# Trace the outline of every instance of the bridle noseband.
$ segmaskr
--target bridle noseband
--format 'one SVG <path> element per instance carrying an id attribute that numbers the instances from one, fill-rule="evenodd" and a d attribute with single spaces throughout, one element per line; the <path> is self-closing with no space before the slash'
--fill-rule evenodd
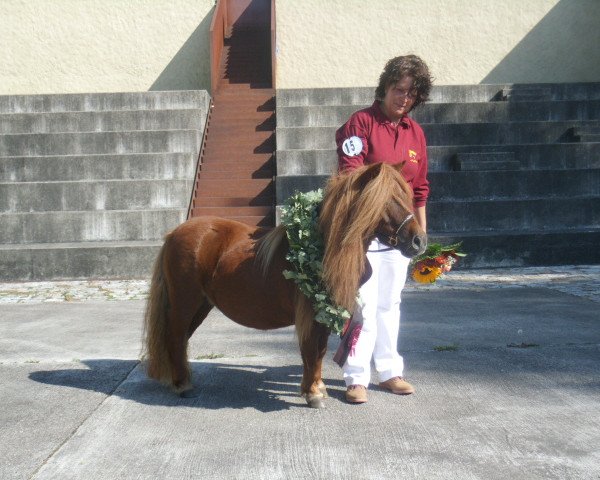
<path id="1" fill-rule="evenodd" d="M 396 229 L 393 235 L 387 235 L 382 232 L 378 231 L 375 232 L 377 237 L 385 244 L 389 246 L 389 248 L 380 250 L 366 250 L 372 252 L 380 252 L 387 251 L 395 249 L 399 243 L 399 239 L 398 238 L 401 231 L 406 225 L 410 221 L 414 218 L 414 214 L 411 213 L 404 219 Z"/>

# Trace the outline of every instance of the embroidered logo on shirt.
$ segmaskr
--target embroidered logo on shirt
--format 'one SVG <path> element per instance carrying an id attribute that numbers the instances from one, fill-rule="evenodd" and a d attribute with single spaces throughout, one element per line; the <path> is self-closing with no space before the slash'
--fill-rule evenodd
<path id="1" fill-rule="evenodd" d="M 413 150 L 409 149 L 408 151 L 409 155 L 409 160 L 414 163 L 418 163 L 417 156 L 417 152 Z"/>
<path id="2" fill-rule="evenodd" d="M 357 136 L 353 136 L 348 138 L 344 141 L 342 145 L 342 149 L 345 154 L 349 156 L 354 156 L 359 155 L 362 151 L 363 147 L 363 143 L 361 139 Z"/>

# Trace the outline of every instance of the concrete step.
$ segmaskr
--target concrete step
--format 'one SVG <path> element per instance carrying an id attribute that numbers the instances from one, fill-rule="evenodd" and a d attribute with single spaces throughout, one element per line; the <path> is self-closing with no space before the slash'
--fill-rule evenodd
<path id="1" fill-rule="evenodd" d="M 585 169 L 583 170 L 559 170 L 547 171 L 543 170 L 523 171 L 471 171 L 449 172 L 430 172 L 428 176 L 431 188 L 430 201 L 464 202 L 469 201 L 510 200 L 523 200 L 541 198 L 570 200 L 571 198 L 585 196 L 600 196 L 600 169 Z M 287 198 L 297 190 L 304 192 L 323 187 L 330 175 L 298 175 L 296 176 L 277 176 L 276 181 L 276 193 L 277 205 L 282 205 Z"/>
<path id="2" fill-rule="evenodd" d="M 598 227 L 584 230 L 527 231 L 477 232 L 471 231 L 467 232 L 440 234 L 430 232 L 429 241 L 447 244 L 458 242 L 463 242 L 462 249 L 469 254 L 460 261 L 459 268 L 483 268 L 516 267 L 559 265 L 587 265 L 600 263 L 600 251 L 597 247 L 600 243 L 600 230 Z"/>
<path id="3" fill-rule="evenodd" d="M 155 241 L 137 241 L 62 243 L 15 245 L 0 244 L 0 281 L 6 282 L 25 281 L 39 281 L 88 278 L 105 279 L 150 278 L 154 261 L 162 244 L 162 240 Z"/>
<path id="4" fill-rule="evenodd" d="M 100 154 L 150 153 L 179 152 L 186 153 L 199 151 L 202 132 L 197 130 L 173 130 L 169 131 L 102 132 L 95 132 L 36 134 L 0 135 L 0 157 L 13 156 L 69 155 Z"/>
<path id="5" fill-rule="evenodd" d="M 0 133 L 5 134 L 59 133 L 76 132 L 102 132 L 152 130 L 203 130 L 206 116 L 205 110 L 193 109 L 185 109 L 183 110 L 157 110 L 81 112 L 29 113 L 0 114 Z"/>
<path id="6" fill-rule="evenodd" d="M 573 140 L 583 143 L 600 142 L 600 125 L 590 125 L 586 126 L 580 126 L 574 127 L 572 132 Z"/>
<path id="7" fill-rule="evenodd" d="M 0 182 L 72 181 L 84 180 L 89 181 L 93 180 L 134 179 L 144 180 L 155 179 L 175 179 L 180 180 L 193 178 L 197 154 L 183 153 L 131 153 L 124 155 L 107 154 L 103 155 L 41 156 L 22 157 L 0 157 Z"/>
<path id="8" fill-rule="evenodd" d="M 0 183 L 0 212 L 7 213 L 56 211 L 130 210 L 172 208 L 187 208 L 193 184 L 191 180 L 123 180 L 52 182 Z"/>
<path id="9" fill-rule="evenodd" d="M 333 148 L 330 149 L 310 150 L 277 150 L 276 154 L 277 172 L 278 177 L 290 175 L 328 175 L 337 171 L 338 165 L 338 160 L 336 150 Z"/>
<path id="10" fill-rule="evenodd" d="M 599 121 L 566 122 L 520 122 L 498 123 L 444 124 L 426 124 L 422 125 L 429 146 L 464 145 L 489 145 L 568 142 L 573 141 L 572 136 L 573 128 L 579 126 L 596 125 Z M 277 150 L 302 149 L 328 149 L 335 148 L 335 132 L 338 127 L 307 127 L 281 128 L 276 129 Z"/>
<path id="11" fill-rule="evenodd" d="M 541 86 L 513 85 L 513 86 L 502 89 L 502 96 L 501 100 L 512 102 L 527 101 L 546 101 L 552 99 L 552 90 L 550 86 Z"/>
<path id="12" fill-rule="evenodd" d="M 276 202 L 277 205 L 283 205 L 285 201 L 297 191 L 304 192 L 324 188 L 329 177 L 329 175 L 300 175 L 296 176 L 277 176 L 275 180 Z"/>
<path id="13" fill-rule="evenodd" d="M 452 171 L 455 155 L 462 153 L 485 153 L 512 152 L 522 169 L 573 169 L 600 168 L 600 142 L 596 143 L 566 143 L 544 144 L 500 145 L 474 145 L 440 146 L 428 147 L 429 171 Z M 278 176 L 295 175 L 327 175 L 337 171 L 337 154 L 333 147 L 329 149 L 308 150 L 280 150 L 276 152 Z"/>
<path id="14" fill-rule="evenodd" d="M 375 84 L 371 87 L 329 88 L 313 89 L 277 89 L 277 106 L 322 105 L 369 105 L 374 101 Z M 434 86 L 431 91 L 429 103 L 467 103 L 497 101 L 502 99 L 504 89 L 514 86 L 509 84 L 489 84 L 487 85 L 444 85 Z M 533 87 L 537 86 L 550 88 L 550 99 L 557 101 L 580 100 L 600 100 L 600 82 L 592 82 L 590 83 L 531 84 L 527 86 Z"/>
<path id="15" fill-rule="evenodd" d="M 0 222 L 2 228 L 0 232 L 0 244 L 29 243 L 44 243 L 106 241 L 161 240 L 165 233 L 184 221 L 187 213 L 187 209 L 161 209 L 159 210 L 135 210 L 73 211 L 30 213 L 0 213 Z"/>
<path id="16" fill-rule="evenodd" d="M 479 153 L 457 153 L 454 159 L 453 166 L 453 170 L 458 171 L 470 171 L 507 170 L 516 170 L 520 169 L 520 164 L 515 158 L 514 152 L 481 152 Z"/>
<path id="17" fill-rule="evenodd" d="M 427 148 L 430 171 L 447 171 L 453 168 L 454 159 L 457 154 L 472 153 L 485 153 L 490 154 L 502 152 L 512 152 L 523 170 L 532 169 L 575 169 L 600 168 L 600 143 L 556 143 L 552 144 L 532 144 L 482 145 L 431 146 Z M 332 151 L 333 156 L 336 152 Z"/>
<path id="18" fill-rule="evenodd" d="M 417 108 L 410 116 L 420 123 L 472 123 L 542 121 L 600 120 L 600 99 L 589 101 L 506 102 L 466 103 L 427 103 Z M 277 108 L 277 127 L 324 126 L 341 126 L 356 111 L 371 105 L 370 103 L 363 105 L 301 106 Z"/>
<path id="19" fill-rule="evenodd" d="M 195 109 L 200 109 L 208 112 L 210 97 L 205 90 L 187 90 L 185 91 L 159 91 L 137 92 L 65 94 L 31 95 L 16 95 L 0 96 L 0 113 L 32 113 L 55 112 L 81 112 L 130 110 Z"/>
<path id="20" fill-rule="evenodd" d="M 448 232 L 493 231 L 500 233 L 505 230 L 516 231 L 537 231 L 566 229 L 584 230 L 600 226 L 600 196 L 595 197 L 555 198 L 539 198 L 481 201 L 433 201 L 428 203 L 428 231 L 439 233 Z"/>
<path id="21" fill-rule="evenodd" d="M 536 198 L 561 199 L 568 200 L 575 197 L 586 196 L 600 196 L 600 169 L 584 169 L 586 170 L 518 171 L 472 171 L 450 172 L 430 172 L 429 176 L 431 191 L 430 200 L 434 201 L 501 200 Z"/>

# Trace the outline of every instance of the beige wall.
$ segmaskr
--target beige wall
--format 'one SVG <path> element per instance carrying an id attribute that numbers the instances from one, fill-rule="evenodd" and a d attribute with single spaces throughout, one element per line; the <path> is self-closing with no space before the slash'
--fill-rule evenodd
<path id="1" fill-rule="evenodd" d="M 417 53 L 428 62 L 438 84 L 508 83 L 600 81 L 600 0 L 276 0 L 278 49 L 277 62 L 277 88 L 337 87 L 374 85 L 386 60 L 398 54 Z M 196 89 L 210 89 L 208 32 L 215 0 L 0 0 L 0 94 L 60 93 Z"/>
<path id="2" fill-rule="evenodd" d="M 366 86 L 376 84 L 384 64 L 391 57 L 408 53 L 420 55 L 429 64 L 437 84 L 516 83 L 600 81 L 600 0 L 277 0 L 277 88 L 292 88 Z"/>
<path id="3" fill-rule="evenodd" d="M 136 91 L 170 89 L 210 89 L 208 35 L 215 0 L 0 0 L 0 94 L 58 93 Z"/>

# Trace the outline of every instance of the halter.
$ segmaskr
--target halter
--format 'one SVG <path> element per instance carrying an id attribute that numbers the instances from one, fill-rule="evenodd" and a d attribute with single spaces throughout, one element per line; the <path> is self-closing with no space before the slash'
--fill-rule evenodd
<path id="1" fill-rule="evenodd" d="M 377 237 L 385 244 L 390 246 L 386 249 L 376 250 L 366 250 L 369 252 L 381 252 L 388 251 L 396 249 L 399 242 L 398 237 L 401 231 L 406 225 L 408 222 L 414 218 L 414 214 L 409 214 L 400 224 L 396 230 L 393 235 L 384 235 L 380 232 L 374 232 L 382 237 Z"/>

